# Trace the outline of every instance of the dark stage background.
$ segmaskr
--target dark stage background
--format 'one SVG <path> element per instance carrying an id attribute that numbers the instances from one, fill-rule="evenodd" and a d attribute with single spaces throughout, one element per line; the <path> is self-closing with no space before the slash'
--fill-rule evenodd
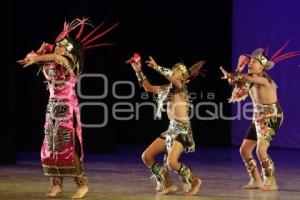
<path id="1" fill-rule="evenodd" d="M 42 143 L 45 108 L 47 103 L 48 97 L 42 74 L 36 75 L 39 67 L 33 66 L 24 70 L 15 62 L 32 49 L 37 49 L 43 41 L 52 43 L 57 35 L 62 30 L 64 19 L 70 21 L 77 17 L 88 16 L 95 24 L 99 24 L 105 19 L 107 27 L 118 21 L 120 26 L 106 36 L 101 41 L 112 41 L 116 45 L 86 51 L 85 58 L 87 64 L 83 74 L 102 74 L 108 76 L 108 97 L 101 99 L 80 99 L 80 103 L 103 103 L 108 105 L 109 118 L 106 126 L 102 128 L 83 128 L 84 147 L 87 152 L 113 152 L 116 144 L 147 144 L 168 127 L 168 121 L 165 115 L 162 120 L 154 120 L 151 108 L 143 107 L 140 112 L 142 114 L 139 120 L 134 119 L 123 121 L 113 119 L 110 109 L 118 102 L 130 103 L 154 101 L 141 99 L 142 88 L 140 89 L 133 71 L 124 61 L 137 51 L 146 59 L 149 55 L 154 57 L 158 63 L 164 66 L 170 66 L 181 59 L 189 66 L 200 59 L 206 59 L 207 63 L 205 67 L 208 71 L 205 78 L 199 77 L 190 84 L 190 92 L 197 92 L 197 98 L 193 100 L 193 104 L 206 101 L 223 105 L 222 111 L 215 111 L 213 106 L 201 106 L 199 112 L 203 117 L 207 111 L 222 113 L 230 117 L 230 106 L 226 103 L 230 92 L 230 87 L 220 79 L 219 65 L 231 67 L 231 54 L 232 6 L 231 1 L 184 1 L 180 3 L 172 1 L 160 1 L 156 0 L 148 1 L 60 1 L 56 0 L 48 1 L 20 1 L 12 0 L 7 4 L 9 14 L 7 32 L 9 50 L 11 54 L 7 56 L 8 63 L 5 67 L 10 75 L 9 108 L 9 120 L 11 124 L 9 132 L 1 133 L 2 149 L 11 149 L 12 154 L 16 151 L 39 150 Z M 192 121 L 195 139 L 198 145 L 230 145 L 230 121 L 217 119 L 209 120 L 199 120 L 194 117 Z M 133 98 L 119 100 L 113 97 L 112 86 L 116 80 L 132 81 L 136 90 Z M 104 121 L 103 108 L 98 106 L 85 106 L 82 110 L 82 122 L 89 124 Z M 86 95 L 97 95 L 103 92 L 103 80 L 95 78 L 86 78 L 81 80 L 82 93 Z M 148 69 L 143 69 L 153 84 L 162 84 L 166 83 L 164 79 L 154 72 Z M 117 86 L 116 94 L 130 95 L 130 86 Z M 214 99 L 207 99 L 208 93 L 214 93 Z"/>

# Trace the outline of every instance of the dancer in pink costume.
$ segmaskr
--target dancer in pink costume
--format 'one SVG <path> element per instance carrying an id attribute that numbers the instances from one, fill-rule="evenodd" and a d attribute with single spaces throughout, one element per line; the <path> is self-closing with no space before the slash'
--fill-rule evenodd
<path id="1" fill-rule="evenodd" d="M 45 175 L 50 177 L 51 187 L 50 192 L 46 194 L 49 197 L 55 197 L 58 193 L 62 192 L 63 178 L 67 176 L 73 177 L 77 190 L 71 198 L 82 198 L 88 192 L 87 179 L 83 172 L 83 157 L 82 134 L 77 96 L 76 95 L 75 87 L 77 79 L 83 68 L 83 53 L 85 49 L 108 45 L 113 45 L 110 43 L 90 44 L 113 29 L 117 24 L 94 36 L 93 35 L 103 24 L 94 29 L 84 37 L 81 38 L 84 28 L 91 25 L 87 18 L 73 20 L 70 24 L 65 22 L 63 30 L 56 39 L 56 44 L 54 45 L 43 43 L 39 50 L 30 52 L 24 59 L 18 61 L 24 68 L 34 64 L 40 64 L 44 75 L 47 81 L 50 95 L 46 113 L 46 119 L 44 129 L 45 136 L 41 151 L 41 159 Z M 69 33 L 76 29 L 80 29 L 75 36 L 71 36 Z"/>

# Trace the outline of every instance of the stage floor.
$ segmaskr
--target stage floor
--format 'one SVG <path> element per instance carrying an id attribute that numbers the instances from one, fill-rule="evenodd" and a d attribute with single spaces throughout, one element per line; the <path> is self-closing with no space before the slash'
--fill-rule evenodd
<path id="1" fill-rule="evenodd" d="M 218 148 L 198 147 L 196 154 L 188 154 L 184 155 L 182 160 L 194 170 L 197 175 L 202 179 L 203 185 L 197 196 L 188 197 L 179 192 L 171 195 L 161 196 L 156 196 L 154 192 L 154 185 L 149 178 L 150 176 L 149 170 L 145 167 L 140 159 L 142 148 L 138 148 L 133 146 L 119 146 L 117 154 L 101 154 L 97 155 L 87 154 L 85 160 L 85 172 L 89 179 L 89 184 L 90 192 L 86 195 L 85 199 L 92 200 L 159 200 L 186 200 L 190 199 L 213 200 L 276 200 L 287 200 L 300 199 L 300 159 L 299 161 L 300 150 L 271 149 L 270 153 L 276 165 L 276 171 L 278 184 L 280 188 L 279 191 L 271 192 L 264 192 L 257 190 L 244 190 L 240 189 L 248 180 L 247 174 L 239 154 L 237 147 L 227 148 Z M 39 156 L 39 152 L 27 153 L 18 154 L 19 160 L 16 166 L 0 166 L 0 199 L 5 200 L 48 199 L 45 195 L 49 188 L 49 182 L 48 178 L 44 176 L 40 165 Z M 75 190 L 72 178 L 66 178 L 64 181 L 64 192 L 57 199 L 68 199 Z M 175 181 L 180 186 L 177 175 L 171 174 Z"/>

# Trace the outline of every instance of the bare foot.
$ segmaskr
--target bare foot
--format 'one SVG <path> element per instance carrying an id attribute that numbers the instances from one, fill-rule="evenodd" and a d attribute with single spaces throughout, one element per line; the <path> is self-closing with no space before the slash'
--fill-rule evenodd
<path id="1" fill-rule="evenodd" d="M 178 191 L 177 190 L 177 186 L 173 185 L 172 185 L 167 188 L 163 189 L 155 194 L 159 195 L 164 195 Z"/>
<path id="2" fill-rule="evenodd" d="M 83 198 L 88 191 L 89 190 L 87 186 L 83 186 L 79 187 L 75 193 L 71 198 L 72 199 L 79 199 Z"/>
<path id="3" fill-rule="evenodd" d="M 271 185 L 266 185 L 262 188 L 260 189 L 263 191 L 274 191 L 278 190 L 278 188 L 277 184 L 273 184 Z"/>
<path id="4" fill-rule="evenodd" d="M 265 183 L 263 188 L 260 190 L 265 191 L 274 191 L 278 190 L 278 187 L 276 179 L 273 175 L 272 177 L 267 178 L 264 180 L 264 184 Z"/>
<path id="5" fill-rule="evenodd" d="M 193 180 L 192 187 L 190 191 L 186 193 L 185 194 L 185 195 L 190 196 L 197 194 L 197 193 L 199 190 L 202 184 L 202 181 L 198 178 L 195 180 Z"/>
<path id="6" fill-rule="evenodd" d="M 259 184 L 256 183 L 252 184 L 248 183 L 248 184 L 242 187 L 242 189 L 262 189 L 264 187 L 263 183 Z"/>
<path id="7" fill-rule="evenodd" d="M 62 193 L 62 187 L 58 185 L 54 185 L 54 187 L 53 185 L 49 193 L 47 193 L 47 196 L 50 197 L 56 197 L 58 193 L 59 194 L 61 191 Z"/>

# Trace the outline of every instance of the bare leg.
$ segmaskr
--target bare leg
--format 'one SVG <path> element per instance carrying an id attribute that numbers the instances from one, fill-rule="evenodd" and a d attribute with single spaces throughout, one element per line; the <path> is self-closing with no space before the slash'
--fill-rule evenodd
<path id="1" fill-rule="evenodd" d="M 185 195 L 195 195 L 199 190 L 202 183 L 202 182 L 199 178 L 192 174 L 191 170 L 186 166 L 183 164 L 179 162 L 179 158 L 183 152 L 184 151 L 184 147 L 183 146 L 180 142 L 176 141 L 174 141 L 170 152 L 167 159 L 167 166 L 177 172 L 183 184 Z"/>
<path id="2" fill-rule="evenodd" d="M 167 163 L 168 167 L 174 170 L 175 171 L 179 171 L 181 167 L 181 163 L 179 162 L 179 158 L 183 152 L 184 151 L 184 147 L 183 146 L 180 142 L 176 141 L 174 141 L 172 147 L 171 151 L 170 151 L 167 159 Z"/>
<path id="3" fill-rule="evenodd" d="M 77 154 L 75 154 L 75 165 L 77 177 L 74 177 L 74 181 L 77 188 L 76 192 L 75 193 L 71 198 L 74 199 L 80 199 L 84 197 L 88 191 L 89 190 L 87 184 L 87 177 L 83 174 L 82 163 L 79 158 Z"/>
<path id="4" fill-rule="evenodd" d="M 63 188 L 62 190 L 63 178 L 61 177 L 50 177 L 51 187 L 50 191 L 47 194 L 48 197 L 56 197 L 61 191 L 62 193 Z"/>
<path id="5" fill-rule="evenodd" d="M 257 154 L 259 158 L 261 163 L 262 169 L 263 178 L 264 186 L 262 189 L 262 190 L 267 191 L 271 191 L 278 190 L 278 188 L 275 177 L 274 172 L 275 170 L 273 161 L 272 161 L 267 152 L 270 145 L 270 143 L 264 140 L 260 140 L 258 141 L 257 150 Z"/>
<path id="6" fill-rule="evenodd" d="M 248 184 L 242 187 L 244 189 L 256 189 L 261 188 L 263 187 L 263 183 L 260 175 L 258 171 L 257 164 L 254 158 L 253 157 L 252 153 L 257 144 L 257 142 L 253 140 L 245 139 L 244 139 L 242 144 L 240 148 L 240 153 L 243 159 L 249 175 L 250 180 Z"/>
<path id="7" fill-rule="evenodd" d="M 142 155 L 142 159 L 145 165 L 151 168 L 152 166 L 155 162 L 155 157 L 159 154 L 165 151 L 165 141 L 161 138 L 157 138 L 157 139 L 153 141 L 143 153 Z"/>
<path id="8" fill-rule="evenodd" d="M 146 166 L 147 166 L 152 169 L 151 170 L 153 174 L 152 179 L 153 177 L 155 181 L 157 186 L 156 185 L 156 190 L 158 195 L 162 195 L 177 191 L 177 187 L 174 184 L 170 176 L 165 168 L 160 166 L 155 160 L 155 157 L 159 154 L 165 151 L 165 140 L 161 138 L 157 138 L 152 144 L 150 144 L 148 148 L 144 151 L 142 155 L 142 159 Z"/>

